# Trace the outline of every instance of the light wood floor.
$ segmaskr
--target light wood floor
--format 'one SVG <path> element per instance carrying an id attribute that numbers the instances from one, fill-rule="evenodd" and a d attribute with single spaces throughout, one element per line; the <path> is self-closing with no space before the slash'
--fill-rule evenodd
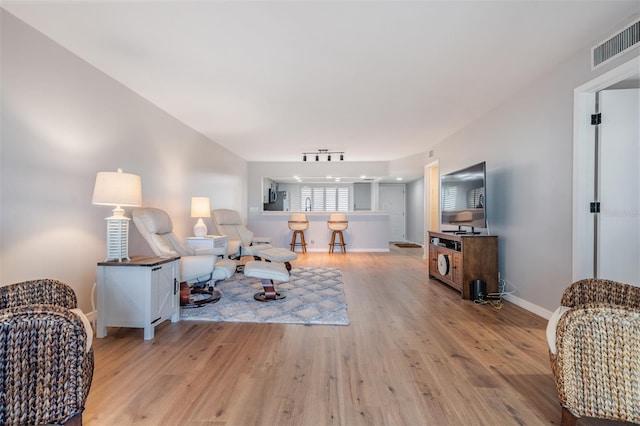
<path id="1" fill-rule="evenodd" d="M 460 299 L 459 294 L 435 280 L 430 282 L 421 249 L 391 247 L 390 253 L 301 254 L 293 265 L 339 267 L 342 271 L 350 321 L 350 326 L 316 326 L 265 324 L 187 322 L 159 324 L 153 341 L 144 341 L 141 329 L 110 328 L 107 338 L 95 340 L 95 374 L 84 417 L 85 425 L 514 425 L 559 424 L 560 412 L 548 359 L 544 328 L 547 321 L 507 302 L 502 310 Z M 582 425 L 608 425 L 612 423 L 582 419 Z"/>

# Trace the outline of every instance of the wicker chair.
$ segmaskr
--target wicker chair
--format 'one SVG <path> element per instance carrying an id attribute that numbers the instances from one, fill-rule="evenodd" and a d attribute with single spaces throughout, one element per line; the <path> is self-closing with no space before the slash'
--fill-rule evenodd
<path id="1" fill-rule="evenodd" d="M 612 281 L 599 279 L 587 279 L 576 282 L 565 290 L 561 303 L 565 311 L 557 321 L 557 326 L 553 329 L 553 318 L 550 322 L 548 332 L 550 347 L 550 361 L 562 409 L 561 425 L 575 425 L 581 416 L 640 423 L 640 288 Z M 552 336 L 555 330 L 555 344 Z M 555 354 L 553 346 L 557 349 Z"/>
<path id="2" fill-rule="evenodd" d="M 56 424 L 80 425 L 93 374 L 94 362 L 93 349 L 87 347 L 87 335 L 84 324 L 80 317 L 70 310 L 77 307 L 77 298 L 72 288 L 58 280 L 42 279 L 13 284 L 0 288 L 0 424 L 21 425 Z"/>

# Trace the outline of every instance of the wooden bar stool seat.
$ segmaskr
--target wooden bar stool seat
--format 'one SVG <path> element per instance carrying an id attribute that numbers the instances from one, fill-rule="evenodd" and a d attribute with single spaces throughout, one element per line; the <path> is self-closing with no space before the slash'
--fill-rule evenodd
<path id="1" fill-rule="evenodd" d="M 348 222 L 346 219 L 346 215 L 341 213 L 335 213 L 330 215 L 330 217 L 327 223 L 328 227 L 332 232 L 331 238 L 329 246 L 329 253 L 333 253 L 335 245 L 338 244 L 340 245 L 341 253 L 346 253 L 346 245 L 344 239 L 343 231 L 348 228 Z M 336 243 L 336 236 L 338 236 L 339 241 Z"/>
<path id="2" fill-rule="evenodd" d="M 308 222 L 305 213 L 293 213 L 290 218 L 288 222 L 289 229 L 293 231 L 292 237 L 290 245 L 290 250 L 295 252 L 295 247 L 299 246 L 302 248 L 302 252 L 306 254 L 306 244 L 304 232 L 308 227 Z M 297 242 L 299 236 L 301 242 Z"/>

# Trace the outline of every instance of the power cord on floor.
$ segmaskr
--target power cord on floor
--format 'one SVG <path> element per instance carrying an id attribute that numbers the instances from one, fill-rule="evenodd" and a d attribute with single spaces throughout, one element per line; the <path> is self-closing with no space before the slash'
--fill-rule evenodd
<path id="1" fill-rule="evenodd" d="M 503 302 L 501 298 L 497 298 L 499 299 L 488 299 L 484 300 L 480 299 L 474 300 L 475 305 L 476 304 L 483 305 L 489 305 L 493 307 L 494 308 L 499 310 L 503 308 Z"/>
<path id="2" fill-rule="evenodd" d="M 503 300 L 502 300 L 505 295 L 513 294 L 517 292 L 516 287 L 512 283 L 507 280 L 503 279 L 499 279 L 498 286 L 500 291 L 495 293 L 488 293 L 486 299 L 480 299 L 474 300 L 475 304 L 485 305 L 489 305 L 498 310 L 503 308 Z M 511 287 L 511 290 L 505 291 L 507 284 Z"/>

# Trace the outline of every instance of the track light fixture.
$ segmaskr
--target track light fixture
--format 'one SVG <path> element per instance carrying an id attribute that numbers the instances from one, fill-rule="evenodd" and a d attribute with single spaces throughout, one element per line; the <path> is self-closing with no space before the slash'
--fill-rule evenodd
<path id="1" fill-rule="evenodd" d="M 339 155 L 340 161 L 344 161 L 344 152 L 332 151 L 327 150 L 329 149 L 319 149 L 315 152 L 302 152 L 303 156 L 302 158 L 305 163 L 308 155 L 315 156 L 315 161 L 320 161 L 320 156 L 326 156 L 326 161 L 332 161 L 332 154 Z"/>

